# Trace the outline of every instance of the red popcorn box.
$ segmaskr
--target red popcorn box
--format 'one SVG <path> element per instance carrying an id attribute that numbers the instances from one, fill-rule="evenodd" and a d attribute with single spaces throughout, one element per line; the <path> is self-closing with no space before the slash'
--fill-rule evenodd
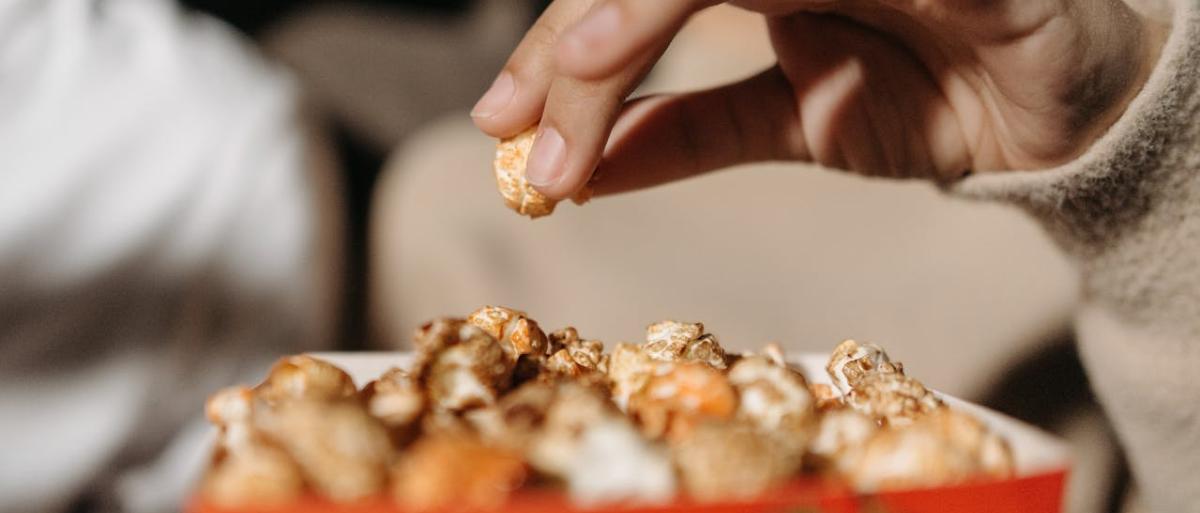
<path id="1" fill-rule="evenodd" d="M 1065 443 L 1033 427 L 1001 414 L 956 398 L 938 393 L 948 406 L 974 416 L 1009 442 L 1015 463 L 1015 474 L 1009 479 L 978 479 L 947 486 L 860 493 L 835 480 L 816 477 L 804 477 L 750 500 L 697 503 L 683 498 L 668 504 L 609 504 L 588 507 L 575 504 L 562 492 L 547 490 L 532 490 L 520 493 L 501 508 L 489 511 L 505 513 L 597 512 L 656 513 L 702 512 L 707 513 L 895 513 L 991 512 L 1056 513 L 1063 511 L 1066 481 L 1071 462 Z M 186 506 L 187 513 L 406 513 L 405 509 L 386 497 L 350 503 L 335 503 L 316 497 L 305 497 L 291 504 L 257 507 L 224 508 L 208 502 L 198 494 Z M 313 355 L 343 368 L 360 386 L 396 366 L 405 367 L 412 361 L 409 353 L 319 353 Z M 788 358 L 813 383 L 831 383 L 824 368 L 828 355 L 813 353 Z"/>

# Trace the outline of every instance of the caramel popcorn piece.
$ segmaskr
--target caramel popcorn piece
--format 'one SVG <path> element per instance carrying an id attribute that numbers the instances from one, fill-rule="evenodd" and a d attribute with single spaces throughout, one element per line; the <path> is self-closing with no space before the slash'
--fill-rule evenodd
<path id="1" fill-rule="evenodd" d="M 369 414 L 380 420 L 390 433 L 393 443 L 399 446 L 404 444 L 415 435 L 417 424 L 426 407 L 425 397 L 417 378 L 398 368 L 392 368 L 375 380 L 368 383 L 359 394 Z"/>
<path id="2" fill-rule="evenodd" d="M 891 361 L 881 347 L 871 344 L 860 344 L 852 340 L 845 340 L 835 349 L 826 368 L 834 383 L 843 393 L 842 399 L 846 404 L 863 413 L 891 424 L 904 425 L 923 415 L 943 407 L 941 400 L 918 381 L 905 375 L 902 364 Z"/>
<path id="3" fill-rule="evenodd" d="M 251 422 L 253 418 L 255 397 L 253 390 L 243 386 L 236 386 L 223 389 L 208 398 L 205 405 L 205 411 L 207 419 L 216 426 L 223 429 L 234 424 Z"/>
<path id="4" fill-rule="evenodd" d="M 881 428 L 875 420 L 855 410 L 845 407 L 828 410 L 820 415 L 815 433 L 808 445 L 808 452 L 812 457 L 817 468 L 841 474 L 848 473 L 858 460 L 863 445 L 875 435 Z"/>
<path id="5" fill-rule="evenodd" d="M 323 496 L 335 501 L 348 501 L 369 497 L 382 491 L 385 485 L 387 465 L 393 450 L 386 429 L 357 402 L 350 401 L 332 402 L 304 401 L 291 401 L 281 405 L 265 422 L 266 431 L 295 459 L 308 483 Z"/>
<path id="6" fill-rule="evenodd" d="M 835 386 L 845 395 L 856 387 L 865 375 L 877 373 L 903 373 L 902 367 L 897 364 L 892 364 L 887 354 L 879 346 L 872 344 L 861 344 L 853 340 L 845 340 L 835 348 L 826 366 L 826 370 L 833 380 Z"/>
<path id="7" fill-rule="evenodd" d="M 809 390 L 803 375 L 764 356 L 749 356 L 741 359 L 729 370 L 728 379 L 738 392 L 738 416 L 747 420 L 761 431 L 769 433 L 786 432 L 792 436 L 792 443 L 803 444 L 810 428 L 815 420 L 815 400 Z"/>
<path id="8" fill-rule="evenodd" d="M 609 357 L 607 374 L 613 386 L 612 397 L 617 406 L 623 411 L 627 411 L 630 399 L 635 394 L 639 392 L 649 381 L 658 367 L 662 365 L 651 358 L 643 351 L 641 347 L 626 343 L 618 343 Z"/>
<path id="9" fill-rule="evenodd" d="M 494 164 L 494 170 L 499 191 L 506 205 L 519 214 L 533 218 L 549 215 L 554 211 L 557 201 L 549 198 L 537 191 L 525 178 L 526 163 L 536 137 L 537 127 L 535 126 L 511 138 L 501 140 L 498 144 Z"/>
<path id="10" fill-rule="evenodd" d="M 685 323 L 667 320 L 648 326 L 645 343 L 643 349 L 647 355 L 653 359 L 666 362 L 687 361 L 698 361 L 722 370 L 727 367 L 726 354 L 714 335 L 703 333 L 704 328 L 702 323 Z"/>
<path id="11" fill-rule="evenodd" d="M 841 395 L 831 385 L 822 383 L 810 383 L 809 388 L 810 392 L 814 398 L 817 410 L 822 412 L 837 408 L 844 405 Z"/>
<path id="12" fill-rule="evenodd" d="M 210 471 L 201 484 L 201 492 L 205 498 L 220 507 L 241 508 L 250 505 L 271 507 L 286 504 L 297 499 L 304 490 L 304 480 L 299 468 L 287 452 L 258 438 L 247 440 L 237 446 L 236 450 L 225 451 L 216 458 Z"/>
<path id="13" fill-rule="evenodd" d="M 675 361 L 683 354 L 689 343 L 698 338 L 704 332 L 703 323 L 686 323 L 675 321 L 667 320 L 649 325 L 646 330 L 646 341 L 644 347 L 645 351 L 653 358 L 663 361 Z"/>
<path id="14" fill-rule="evenodd" d="M 630 398 L 629 412 L 637 420 L 646 436 L 652 438 L 664 437 L 674 440 L 686 435 L 694 426 L 707 420 L 726 420 L 732 418 L 738 406 L 737 394 L 723 373 L 704 364 L 690 362 L 672 365 L 662 374 L 651 377 L 646 386 Z"/>
<path id="15" fill-rule="evenodd" d="M 575 457 L 564 473 L 569 495 L 577 503 L 585 505 L 616 501 L 639 503 L 663 503 L 675 497 L 677 485 L 671 458 L 666 450 L 642 438 L 637 429 L 624 419 L 615 416 L 590 425 L 580 433 L 577 441 Z"/>
<path id="16" fill-rule="evenodd" d="M 545 413 L 541 431 L 529 448 L 528 456 L 531 463 L 541 471 L 560 476 L 565 475 L 569 467 L 573 464 L 578 450 L 579 437 L 589 426 L 607 419 L 625 419 L 601 390 L 571 381 L 554 383 L 554 398 Z"/>
<path id="17" fill-rule="evenodd" d="M 585 504 L 602 501 L 625 500 L 640 502 L 660 502 L 674 497 L 675 479 L 671 460 L 666 452 L 643 438 L 629 420 L 616 409 L 603 390 L 571 381 L 559 381 L 555 386 L 555 397 L 545 415 L 541 431 L 534 437 L 527 453 L 531 463 L 541 471 L 564 480 L 572 499 Z"/>
<path id="18" fill-rule="evenodd" d="M 414 366 L 414 373 L 419 373 L 422 364 L 426 363 L 428 357 L 471 337 L 479 328 L 468 323 L 465 319 L 449 317 L 445 317 L 432 320 L 417 328 L 413 336 L 413 343 L 417 353 L 418 359 Z"/>
<path id="19" fill-rule="evenodd" d="M 783 349 L 778 342 L 771 342 L 764 346 L 761 354 L 776 365 L 783 367 L 787 367 L 789 366 Z"/>
<path id="20" fill-rule="evenodd" d="M 282 358 L 271 368 L 265 381 L 255 389 L 256 395 L 272 405 L 289 400 L 314 400 L 323 401 L 344 399 L 354 397 L 357 393 L 357 389 L 349 375 L 333 364 L 308 355 L 296 355 Z"/>
<path id="21" fill-rule="evenodd" d="M 448 410 L 460 410 L 494 403 L 499 394 L 503 390 L 510 371 L 502 352 L 492 339 L 476 338 L 447 349 L 436 356 L 429 370 L 427 381 L 430 396 L 435 406 Z"/>
<path id="22" fill-rule="evenodd" d="M 392 495 L 397 504 L 406 510 L 421 511 L 437 510 L 470 511 L 494 509 L 504 504 L 526 480 L 528 473 L 521 456 L 514 452 L 485 445 L 474 438 L 438 435 L 432 435 L 420 439 L 392 469 Z"/>
<path id="23" fill-rule="evenodd" d="M 514 363 L 519 356 L 528 354 L 535 355 L 541 355 L 545 353 L 547 344 L 546 336 L 537 323 L 528 317 L 526 313 L 504 307 L 486 306 L 469 315 L 467 321 L 483 330 L 502 344 L 503 349 Z"/>
<path id="24" fill-rule="evenodd" d="M 995 477 L 1009 477 L 1012 473 L 1012 458 L 1005 445 L 974 418 L 950 409 L 943 409 L 903 427 L 881 430 L 867 441 L 857 458 L 848 467 L 845 476 L 858 490 L 868 492 L 880 490 L 935 486 L 957 483 L 976 475 L 989 475 Z"/>
<path id="25" fill-rule="evenodd" d="M 422 352 L 418 358 L 417 376 L 427 388 L 428 397 L 432 406 L 439 409 L 456 411 L 493 404 L 501 393 L 509 387 L 515 362 L 507 356 L 500 343 L 482 329 L 459 319 L 440 319 L 419 328 L 415 341 Z"/>
<path id="26" fill-rule="evenodd" d="M 963 449 L 971 453 L 973 458 L 978 464 L 981 473 L 993 477 L 1002 478 L 1011 477 L 1015 471 L 1015 463 L 1010 447 L 1004 439 L 990 430 L 976 417 L 950 408 L 944 408 L 929 416 L 927 422 L 934 425 L 937 431 L 952 445 Z"/>
<path id="27" fill-rule="evenodd" d="M 843 398 L 847 405 L 870 416 L 886 421 L 890 425 L 904 425 L 910 423 L 919 417 L 944 408 L 943 402 L 918 381 L 901 374 L 873 374 L 864 378 L 860 385 Z"/>
<path id="28" fill-rule="evenodd" d="M 464 416 L 479 434 L 483 441 L 495 446 L 522 451 L 528 447 L 543 425 L 547 414 L 557 395 L 556 384 L 539 381 L 531 381 L 517 388 L 503 397 L 497 404 L 490 407 L 467 412 Z"/>
<path id="29" fill-rule="evenodd" d="M 550 356 L 546 359 L 545 368 L 555 374 L 577 377 L 589 373 L 605 373 L 607 369 L 608 359 L 604 352 L 603 344 L 598 341 L 581 339 L 574 327 L 568 327 L 550 334 L 549 340 Z"/>
<path id="30" fill-rule="evenodd" d="M 267 505 L 283 504 L 298 497 L 303 490 L 304 482 L 299 468 L 288 453 L 274 444 L 256 425 L 256 412 L 265 407 L 250 388 L 239 386 L 224 389 L 211 396 L 206 403 L 206 415 L 211 423 L 219 428 L 218 443 L 211 470 L 202 483 L 202 492 L 207 499 L 220 506 L 234 506 L 246 504 Z"/>
<path id="31" fill-rule="evenodd" d="M 205 409 L 208 420 L 219 429 L 217 444 L 223 450 L 234 450 L 238 447 L 252 445 L 261 437 L 255 424 L 255 414 L 257 409 L 264 407 L 251 389 L 243 386 L 237 386 L 220 390 L 206 401 Z"/>
<path id="32" fill-rule="evenodd" d="M 677 464 L 684 490 L 695 499 L 705 501 L 752 498 L 774 486 L 781 485 L 800 470 L 801 459 L 797 454 L 779 450 L 771 438 L 762 436 L 753 426 L 738 422 L 725 423 L 703 423 L 672 446 L 672 453 Z"/>

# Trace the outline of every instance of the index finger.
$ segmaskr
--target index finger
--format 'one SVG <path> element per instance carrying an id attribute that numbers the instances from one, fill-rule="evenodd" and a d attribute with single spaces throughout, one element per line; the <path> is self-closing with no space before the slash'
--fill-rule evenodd
<path id="1" fill-rule="evenodd" d="M 578 23 L 568 29 L 563 35 L 557 49 L 556 64 L 558 70 L 575 78 L 590 80 L 600 79 L 616 73 L 637 57 L 645 53 L 663 39 L 677 32 L 693 13 L 723 1 L 721 0 L 608 0 L 597 5 Z"/>
<path id="2" fill-rule="evenodd" d="M 493 137 L 507 137 L 515 135 L 537 122 L 541 117 L 550 88 L 557 74 L 555 70 L 554 51 L 562 33 L 584 16 L 597 0 L 557 0 L 548 7 L 526 33 L 489 89 L 472 109 L 471 116 L 477 127 Z"/>

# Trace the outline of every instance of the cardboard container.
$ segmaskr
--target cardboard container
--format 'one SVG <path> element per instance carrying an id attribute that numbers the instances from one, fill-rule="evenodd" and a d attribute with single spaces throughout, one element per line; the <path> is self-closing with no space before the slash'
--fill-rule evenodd
<path id="1" fill-rule="evenodd" d="M 578 511 L 640 513 L 670 513 L 693 512 L 718 513 L 907 513 L 980 512 L 1061 513 L 1063 506 L 1066 479 L 1070 464 L 1069 453 L 1064 443 L 1035 428 L 998 413 L 943 394 L 938 394 L 952 407 L 973 414 L 1008 440 L 1012 447 L 1016 465 L 1016 476 L 1006 480 L 983 480 L 942 487 L 884 492 L 870 495 L 858 494 L 840 484 L 814 478 L 800 479 L 751 501 L 697 504 L 684 501 L 656 507 L 611 505 L 600 508 L 582 508 L 572 505 L 563 494 L 539 491 L 529 492 L 513 500 L 499 513 L 542 513 Z M 351 504 L 334 504 L 315 498 L 308 498 L 282 507 L 229 509 L 216 507 L 196 497 L 185 508 L 190 513 L 404 513 L 403 509 L 384 498 Z M 328 360 L 346 370 L 360 387 L 393 366 L 406 367 L 412 359 L 408 353 L 315 353 L 317 357 Z M 829 383 L 824 369 L 827 354 L 807 354 L 791 358 L 811 381 Z"/>

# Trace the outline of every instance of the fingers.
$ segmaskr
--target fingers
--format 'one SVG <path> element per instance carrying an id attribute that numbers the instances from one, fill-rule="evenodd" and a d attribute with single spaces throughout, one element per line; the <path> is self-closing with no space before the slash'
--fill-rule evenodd
<path id="1" fill-rule="evenodd" d="M 808 160 L 809 155 L 798 119 L 790 86 L 778 68 L 773 68 L 743 81 L 702 92 L 644 98 L 631 103 L 620 116 L 592 184 L 597 194 L 612 194 L 678 180 L 740 163 L 769 160 Z"/>
<path id="2" fill-rule="evenodd" d="M 793 88 L 806 145 L 814 161 L 828 167 L 844 168 L 869 175 L 948 178 L 957 177 L 970 166 L 966 143 L 961 126 L 938 85 L 915 57 L 888 37 L 863 26 L 838 17 L 799 14 L 770 20 L 773 45 L 790 50 L 781 56 L 780 65 Z"/>
<path id="3" fill-rule="evenodd" d="M 583 19 L 564 34 L 556 52 L 556 63 L 560 72 L 577 78 L 594 80 L 609 76 L 625 67 L 632 61 L 675 34 L 691 15 L 702 8 L 720 3 L 720 0 L 608 0 L 595 6 Z"/>
<path id="4" fill-rule="evenodd" d="M 528 31 L 490 87 L 472 109 L 471 115 L 474 122 L 485 133 L 498 138 L 515 135 L 537 122 L 541 116 L 547 95 L 556 77 L 554 58 L 554 49 L 561 34 L 586 14 L 596 0 L 559 0 L 550 5 Z"/>
<path id="5" fill-rule="evenodd" d="M 551 198 L 560 199 L 572 196 L 586 184 L 600 159 L 608 135 L 625 99 L 665 49 L 676 31 L 694 10 L 714 1 L 710 0 L 657 0 L 653 2 L 626 2 L 622 0 L 560 0 L 553 4 L 530 30 L 492 86 L 472 111 L 474 122 L 485 132 L 496 137 L 510 136 L 539 121 L 539 131 L 527 165 L 526 176 L 530 183 Z M 581 60 L 602 62 L 608 73 L 579 77 L 560 72 L 554 58 L 555 47 L 587 48 L 597 51 L 597 57 L 586 53 Z M 559 37 L 568 27 L 587 16 L 582 26 L 567 32 L 584 36 Z M 614 30 L 605 37 L 593 37 L 607 30 Z M 627 33 L 626 26 L 635 28 Z"/>
<path id="6" fill-rule="evenodd" d="M 593 81 L 562 77 L 556 79 L 548 95 L 539 130 L 526 169 L 526 179 L 541 192 L 552 198 L 561 199 L 573 196 L 588 182 L 600 159 L 612 128 L 628 95 L 666 48 L 667 42 L 663 42 L 660 46 L 637 58 L 628 68 L 609 78 Z"/>

